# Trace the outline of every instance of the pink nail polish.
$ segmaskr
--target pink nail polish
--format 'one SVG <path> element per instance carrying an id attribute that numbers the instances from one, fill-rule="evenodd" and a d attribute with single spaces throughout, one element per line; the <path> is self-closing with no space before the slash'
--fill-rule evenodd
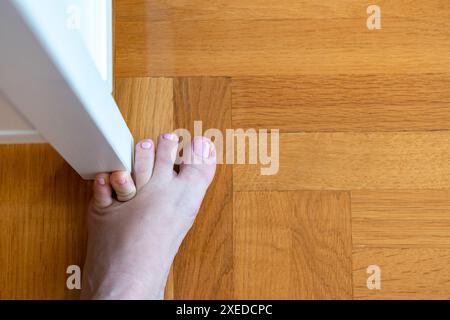
<path id="1" fill-rule="evenodd" d="M 125 185 L 127 181 L 126 178 L 122 177 L 118 179 L 117 178 L 117 183 L 120 185 Z"/>
<path id="2" fill-rule="evenodd" d="M 178 141 L 178 138 L 176 134 L 170 133 L 165 133 L 167 134 L 163 134 L 163 138 L 167 140 L 176 141 Z"/>
<path id="3" fill-rule="evenodd" d="M 146 149 L 147 150 L 152 148 L 152 142 L 150 141 L 143 141 L 141 144 L 141 148 L 144 149 Z"/>
<path id="4" fill-rule="evenodd" d="M 98 184 L 104 186 L 106 183 L 105 179 L 103 178 L 98 178 L 97 180 Z"/>
<path id="5" fill-rule="evenodd" d="M 210 142 L 205 139 L 201 137 L 198 137 L 194 138 L 194 152 L 199 156 L 203 158 L 208 159 L 210 156 L 211 151 L 211 147 Z"/>

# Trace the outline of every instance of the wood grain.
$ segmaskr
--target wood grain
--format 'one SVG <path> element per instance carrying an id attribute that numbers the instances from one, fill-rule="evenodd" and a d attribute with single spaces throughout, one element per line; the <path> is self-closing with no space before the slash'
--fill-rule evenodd
<path id="1" fill-rule="evenodd" d="M 352 295 L 351 271 L 351 258 L 350 196 L 345 192 L 274 192 L 236 192 L 234 196 L 234 228 L 235 240 L 234 247 L 235 297 L 239 299 L 350 299 Z"/>
<path id="2" fill-rule="evenodd" d="M 174 263 L 175 299 L 228 299 L 232 297 L 233 293 L 232 272 L 233 246 L 232 187 L 232 167 L 225 165 L 218 165 L 215 179 L 207 194 L 197 217 L 196 222 L 185 240 Z M 177 128 L 185 128 L 193 132 L 193 121 L 198 120 L 203 121 L 203 129 L 214 128 L 222 130 L 231 126 L 231 83 L 229 78 L 220 78 L 201 77 L 197 78 L 174 78 L 174 96 L 175 124 Z"/>
<path id="3" fill-rule="evenodd" d="M 155 142 L 159 134 L 173 130 L 173 80 L 169 78 L 117 78 L 115 82 L 115 91 L 114 96 L 125 119 L 136 141 L 146 138 L 152 138 Z"/>
<path id="4" fill-rule="evenodd" d="M 259 165 L 220 165 L 213 185 L 207 195 L 196 222 L 176 258 L 166 294 L 166 298 L 193 299 L 263 298 L 348 299 L 353 296 L 358 299 L 450 299 L 449 254 L 450 131 L 450 54 L 450 2 L 442 0 L 421 1 L 417 0 L 377 1 L 382 11 L 382 30 L 370 31 L 366 29 L 366 0 L 325 1 L 299 0 L 116 0 L 114 4 L 115 37 L 115 97 L 136 141 L 179 127 L 192 129 L 193 120 L 203 120 L 203 128 L 278 128 L 282 131 L 280 142 L 280 172 L 273 176 L 261 176 Z M 66 267 L 72 264 L 83 265 L 85 241 L 84 215 L 90 192 L 90 184 L 82 181 L 48 145 L 0 146 L 0 299 L 74 299 L 79 292 L 66 290 Z M 371 264 L 380 265 L 382 272 L 382 291 L 368 290 L 366 267 Z"/>
<path id="5" fill-rule="evenodd" d="M 264 176 L 260 174 L 260 165 L 236 165 L 234 169 L 234 186 L 236 191 L 263 190 L 345 190 L 378 189 L 445 189 L 450 185 L 450 133 L 442 131 L 434 132 L 376 133 L 314 133 L 280 134 L 280 168 L 278 174 Z"/>
<path id="6" fill-rule="evenodd" d="M 445 190 L 418 190 L 414 191 L 352 191 L 352 230 L 354 247 L 366 246 L 375 247 L 445 247 L 450 248 L 450 192 Z"/>
<path id="7" fill-rule="evenodd" d="M 219 20 L 223 21 L 236 20 L 313 19 L 367 18 L 366 10 L 367 2 L 359 0 L 346 0 L 321 2 L 308 0 L 285 0 L 281 2 L 276 0 L 212 0 L 208 1 L 200 0 L 121 0 L 116 2 L 118 20 L 126 21 L 132 19 L 136 21 L 178 21 Z M 420 19 L 426 17 L 450 17 L 448 11 L 440 12 L 436 9 L 445 9 L 447 3 L 442 0 L 431 0 L 426 3 L 415 0 L 398 0 L 394 2 L 387 0 L 380 0 L 376 2 L 383 10 L 383 16 L 389 18 L 403 18 Z"/>
<path id="8" fill-rule="evenodd" d="M 450 274 L 448 271 L 448 266 L 450 262 L 450 254 L 448 249 L 426 248 L 374 248 L 372 249 L 365 249 L 355 250 L 353 254 L 353 271 L 354 295 L 356 299 L 450 299 Z M 379 265 L 381 272 L 381 290 L 368 290 L 366 283 L 369 275 L 366 271 L 369 265 Z"/>
<path id="9" fill-rule="evenodd" d="M 419 15 L 420 9 L 429 4 L 416 1 L 402 1 L 403 6 L 383 7 L 382 30 L 369 31 L 366 26 L 367 2 L 357 1 L 345 6 L 345 18 L 336 17 L 333 10 L 326 9 L 340 6 L 335 2 L 329 5 L 309 5 L 311 15 L 302 19 L 283 18 L 269 19 L 246 19 L 244 15 L 238 19 L 227 20 L 210 18 L 206 20 L 138 19 L 132 13 L 119 16 L 116 22 L 116 76 L 244 76 L 267 75 L 335 74 L 399 74 L 448 72 L 450 67 L 450 41 L 448 12 L 450 4 L 442 1 L 431 2 L 425 12 L 435 12 L 431 15 Z M 134 7 L 133 12 L 151 12 L 150 1 L 131 2 Z M 195 16 L 198 10 L 187 7 L 186 15 Z M 412 19 L 408 14 L 416 15 L 417 19 Z M 266 11 L 272 11 L 269 4 Z M 296 13 L 302 10 L 298 5 Z M 126 0 L 121 7 L 128 5 Z"/>
<path id="10" fill-rule="evenodd" d="M 82 180 L 49 145 L 18 145 L 16 146 L 0 146 L 1 169 L 0 202 L 0 226 L 1 230 L 0 249 L 0 299 L 75 299 L 80 296 L 77 290 L 69 291 L 66 287 L 66 270 L 69 265 L 83 266 L 86 240 L 85 219 L 86 210 L 90 195 L 90 183 Z M 172 130 L 173 122 L 173 84 L 171 79 L 118 79 L 116 86 L 116 96 L 121 109 L 136 139 L 147 137 L 154 137 L 163 130 Z"/>
<path id="11" fill-rule="evenodd" d="M 233 78 L 233 127 L 238 128 L 278 128 L 283 132 L 382 131 L 410 131 L 450 129 L 450 74 L 441 74 L 352 75 L 346 74 L 324 76 L 320 75 L 306 75 L 299 77 L 241 77 Z"/>
<path id="12" fill-rule="evenodd" d="M 66 271 L 68 266 L 73 265 L 83 266 L 84 262 L 86 234 L 85 229 L 85 216 L 91 188 L 90 183 L 83 181 L 49 145 L 22 145 L 8 146 L 2 145 L 0 149 L 0 261 L 0 299 L 78 299 L 79 290 L 68 290 L 66 286 L 67 275 Z"/>
<path id="13" fill-rule="evenodd" d="M 173 79 L 169 78 L 116 78 L 114 95 L 121 111 L 134 137 L 136 142 L 143 139 L 151 138 L 156 144 L 158 135 L 174 130 Z M 173 272 L 171 269 L 166 286 L 165 299 L 174 299 L 174 285 Z"/>

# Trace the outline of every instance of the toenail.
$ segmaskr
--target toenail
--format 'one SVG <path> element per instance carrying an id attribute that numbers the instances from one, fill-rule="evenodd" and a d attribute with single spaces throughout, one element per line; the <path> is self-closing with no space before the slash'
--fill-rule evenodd
<path id="1" fill-rule="evenodd" d="M 151 149 L 152 147 L 152 142 L 150 141 L 143 141 L 141 144 L 141 148 L 144 149 Z"/>
<path id="2" fill-rule="evenodd" d="M 199 156 L 203 158 L 210 158 L 211 148 L 210 142 L 205 139 L 201 137 L 198 137 L 194 138 L 194 152 Z"/>
<path id="3" fill-rule="evenodd" d="M 123 185 L 126 184 L 127 181 L 126 178 L 122 177 L 120 178 L 119 178 L 116 180 L 119 185 Z"/>
<path id="4" fill-rule="evenodd" d="M 105 186 L 106 182 L 104 178 L 98 178 L 97 180 L 98 184 L 103 186 L 104 184 Z"/>
<path id="5" fill-rule="evenodd" d="M 165 133 L 167 134 L 163 134 L 163 138 L 167 140 L 176 141 L 178 141 L 178 138 L 176 134 L 170 133 Z"/>

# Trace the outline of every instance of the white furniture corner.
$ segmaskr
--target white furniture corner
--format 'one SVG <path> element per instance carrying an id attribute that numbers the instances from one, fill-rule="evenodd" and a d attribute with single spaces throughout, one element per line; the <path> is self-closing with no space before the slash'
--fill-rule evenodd
<path id="1" fill-rule="evenodd" d="M 1 0 L 0 8 L 0 143 L 28 143 L 49 142 L 84 179 L 91 179 L 99 172 L 109 172 L 119 170 L 131 170 L 133 147 L 133 138 L 111 94 L 112 88 L 112 19 L 111 0 Z"/>

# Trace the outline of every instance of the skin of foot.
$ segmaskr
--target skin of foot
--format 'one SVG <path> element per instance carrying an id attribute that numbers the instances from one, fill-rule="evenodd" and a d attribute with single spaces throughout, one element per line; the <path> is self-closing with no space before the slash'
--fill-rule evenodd
<path id="1" fill-rule="evenodd" d="M 178 174 L 173 170 L 178 148 L 178 136 L 169 132 L 158 137 L 158 147 L 149 139 L 139 142 L 136 146 L 133 175 L 126 172 L 119 172 L 98 174 L 94 183 L 94 193 L 92 202 L 88 210 L 88 245 L 85 265 L 83 271 L 81 299 L 163 299 L 165 286 L 171 265 L 179 247 L 194 221 L 206 192 L 214 177 L 216 166 L 216 153 L 214 145 L 209 139 L 202 137 L 195 137 L 190 145 L 183 153 L 188 152 L 192 161 L 180 165 Z"/>

